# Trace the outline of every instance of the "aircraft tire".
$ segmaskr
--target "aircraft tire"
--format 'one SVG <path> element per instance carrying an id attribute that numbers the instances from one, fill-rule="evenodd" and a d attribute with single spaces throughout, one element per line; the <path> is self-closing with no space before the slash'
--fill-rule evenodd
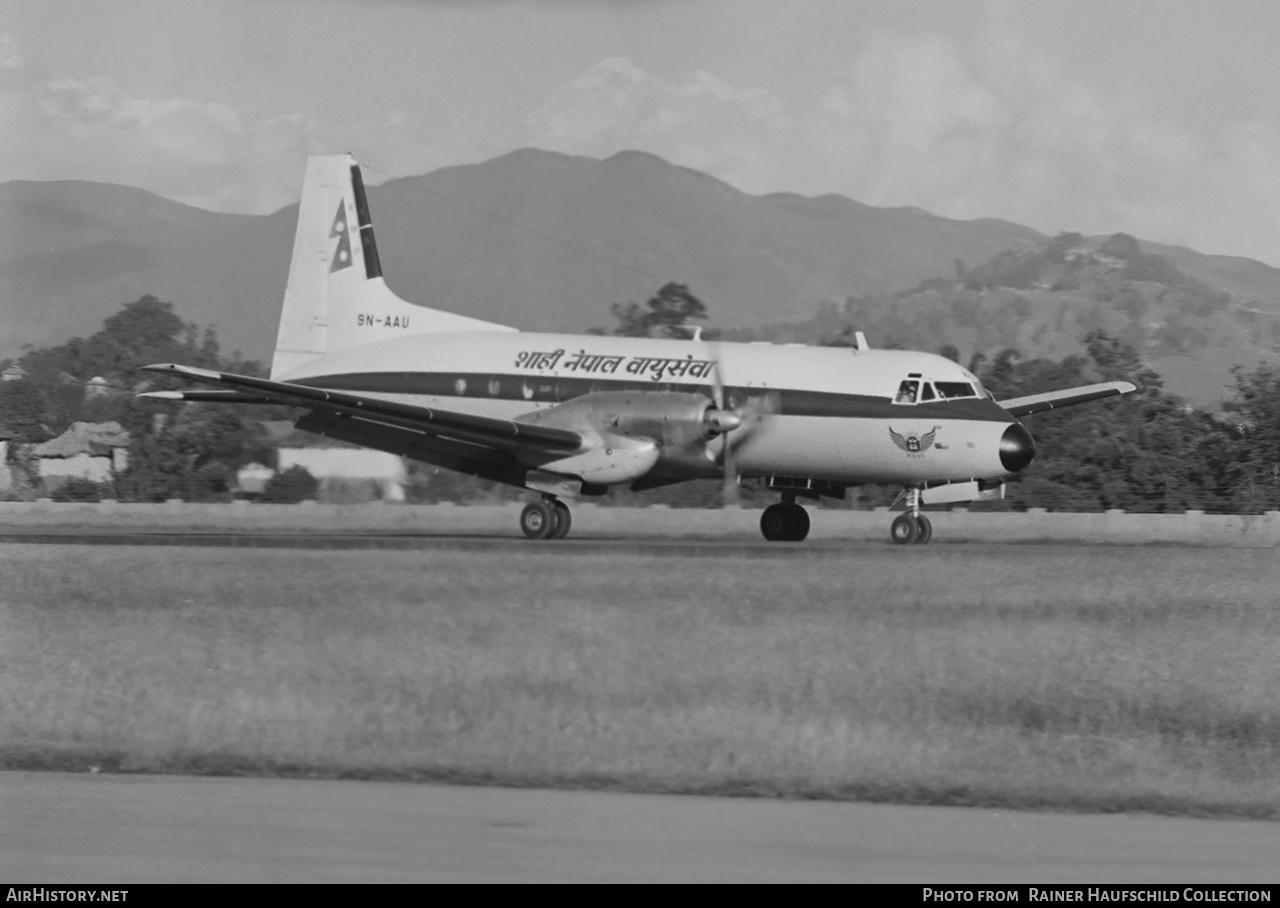
<path id="1" fill-rule="evenodd" d="M 766 508 L 762 514 L 760 524 L 762 534 L 767 541 L 786 541 L 790 538 L 788 532 L 792 525 L 786 507 L 781 504 L 775 504 Z"/>
<path id="2" fill-rule="evenodd" d="M 918 527 L 918 534 L 915 540 L 915 544 L 926 544 L 931 541 L 932 533 L 932 525 L 928 518 L 923 515 L 919 515 L 916 519 Z"/>
<path id="3" fill-rule="evenodd" d="M 799 505 L 793 505 L 788 508 L 788 515 L 789 531 L 786 537 L 787 541 L 803 541 L 807 536 L 811 527 L 810 517 L 806 509 Z"/>
<path id="4" fill-rule="evenodd" d="M 556 516 L 552 505 L 543 501 L 538 501 L 529 503 L 523 510 L 520 517 L 520 526 L 523 533 L 530 539 L 546 539 L 551 537 L 557 526 Z"/>
<path id="5" fill-rule="evenodd" d="M 547 539 L 561 539 L 567 537 L 572 524 L 571 512 L 567 505 L 558 500 L 553 503 L 554 527 Z"/>
<path id="6" fill-rule="evenodd" d="M 914 517 L 909 514 L 901 514 L 891 523 L 891 538 L 894 543 L 903 545 L 915 542 L 921 530 Z"/>

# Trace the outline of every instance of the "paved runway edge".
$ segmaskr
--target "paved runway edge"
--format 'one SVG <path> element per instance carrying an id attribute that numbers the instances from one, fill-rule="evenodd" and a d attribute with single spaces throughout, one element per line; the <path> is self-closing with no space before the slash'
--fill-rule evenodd
<path id="1" fill-rule="evenodd" d="M 1098 816 L 842 803 L 687 797 L 334 781 L 6 773 L 0 776 L 0 879 L 105 885 L 120 882 L 682 882 L 1115 883 L 1275 883 L 1280 824 L 1120 815 Z"/>

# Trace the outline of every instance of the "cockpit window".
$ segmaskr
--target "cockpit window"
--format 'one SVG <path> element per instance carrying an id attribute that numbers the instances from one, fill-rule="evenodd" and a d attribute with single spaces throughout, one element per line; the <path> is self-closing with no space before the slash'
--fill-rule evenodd
<path id="1" fill-rule="evenodd" d="M 895 397 L 894 402 L 900 404 L 912 404 L 916 403 L 920 383 L 916 380 L 908 380 L 902 382 Z"/>
<path id="2" fill-rule="evenodd" d="M 944 399 L 971 398 L 979 396 L 972 385 L 967 382 L 939 382 L 934 383 L 940 397 Z"/>
<path id="3" fill-rule="evenodd" d="M 920 397 L 921 402 L 935 400 L 935 395 L 933 385 L 925 381 L 922 386 Z"/>

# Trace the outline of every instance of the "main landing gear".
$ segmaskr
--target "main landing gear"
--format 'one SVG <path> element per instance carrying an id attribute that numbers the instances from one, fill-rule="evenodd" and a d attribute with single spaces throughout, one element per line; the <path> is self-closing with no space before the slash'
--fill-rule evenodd
<path id="1" fill-rule="evenodd" d="M 529 539 L 561 539 L 568 535 L 572 523 L 570 510 L 562 501 L 552 498 L 529 503 L 523 510 L 520 517 L 521 530 Z"/>
<path id="2" fill-rule="evenodd" d="M 920 488 L 908 487 L 905 491 L 907 503 L 907 512 L 894 519 L 891 526 L 891 538 L 895 544 L 924 544 L 929 542 L 932 536 L 932 525 L 928 518 L 920 513 Z"/>
<path id="3" fill-rule="evenodd" d="M 764 539 L 771 541 L 801 541 L 806 538 L 810 529 L 810 519 L 806 510 L 795 502 L 795 495 L 791 493 L 784 493 L 782 502 L 767 507 L 762 514 L 760 525 Z"/>

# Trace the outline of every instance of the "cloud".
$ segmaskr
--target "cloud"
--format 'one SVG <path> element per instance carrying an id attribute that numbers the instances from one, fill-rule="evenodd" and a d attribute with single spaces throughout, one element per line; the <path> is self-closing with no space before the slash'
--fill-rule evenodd
<path id="1" fill-rule="evenodd" d="M 1133 96 L 1102 94 L 1067 77 L 1053 58 L 997 26 L 968 47 L 938 35 L 881 32 L 870 36 L 832 75 L 823 92 L 789 109 L 768 91 L 736 88 L 702 72 L 681 83 L 662 82 L 621 58 L 606 59 L 560 90 L 526 117 L 509 142 L 601 157 L 635 147 L 708 172 L 750 192 L 795 191 L 813 195 L 837 192 L 876 206 L 913 206 L 957 218 L 1004 217 L 1047 231 L 1128 232 L 1154 240 L 1183 243 L 1202 249 L 1280 262 L 1280 128 L 1271 123 L 1245 123 L 1211 136 L 1189 132 L 1151 118 Z"/>
<path id="2" fill-rule="evenodd" d="M 25 62 L 12 36 L 6 33 L 0 36 L 0 69 L 11 70 L 22 68 Z"/>
<path id="3" fill-rule="evenodd" d="M 0 35 L 0 128 L 9 140 L 0 144 L 0 181 L 78 179 L 135 186 L 181 202 L 216 211 L 266 214 L 298 200 L 305 160 L 310 154 L 352 151 L 368 164 L 372 175 L 383 177 L 420 171 L 421 141 L 413 132 L 422 125 L 411 111 L 375 112 L 364 120 L 325 125 L 300 112 L 260 114 L 225 103 L 180 97 L 141 97 L 128 93 L 109 77 L 40 72 L 26 64 L 11 37 Z"/>
<path id="4" fill-rule="evenodd" d="M 215 210 L 266 212 L 296 200 L 302 160 L 321 141 L 317 127 L 302 116 L 247 117 L 228 104 L 174 97 L 152 98 L 130 96 L 107 76 L 75 78 L 67 74 L 37 72 L 25 63 L 10 36 L 0 37 L 0 129 L 15 139 L 0 146 L 0 179 L 84 179 L 138 186 L 176 200 Z"/>
<path id="5" fill-rule="evenodd" d="M 1153 118 L 1134 95 L 1101 93 L 1067 76 L 1050 55 L 994 24 L 969 43 L 925 33 L 870 33 L 843 59 L 830 59 L 827 83 L 809 98 L 787 102 L 767 89 L 731 85 L 712 73 L 692 69 L 680 80 L 662 81 L 621 57 L 608 58 L 560 88 L 516 125 L 488 141 L 438 130 L 412 111 L 370 111 L 362 122 L 320 123 L 303 111 L 263 113 L 211 99 L 136 96 L 105 76 L 44 72 L 27 60 L 12 36 L 0 33 L 0 179 L 87 179 L 135 185 L 174 199 L 217 210 L 267 212 L 297 199 L 304 157 L 312 153 L 352 150 L 375 180 L 500 153 L 526 145 L 601 158 L 634 147 L 709 173 L 749 192 L 840 193 L 870 204 L 915 207 L 958 218 L 1003 217 L 1046 230 L 1117 231 L 1280 263 L 1280 127 L 1273 120 L 1243 123 L 1211 133 L 1193 132 Z"/>
<path id="6" fill-rule="evenodd" d="M 846 81 L 834 87 L 820 114 L 804 122 L 801 148 L 824 141 L 851 166 L 843 187 L 862 200 L 877 204 L 909 204 L 956 217 L 1001 216 L 1047 230 L 1126 231 L 1157 240 L 1187 243 L 1205 251 L 1239 253 L 1277 262 L 1280 252 L 1271 246 L 1280 235 L 1280 153 L 1275 124 L 1244 124 L 1216 134 L 1197 134 L 1154 119 L 1131 97 L 1103 95 L 1066 77 L 1052 58 L 997 28 L 968 53 L 950 41 L 930 36 L 881 34 L 872 39 L 855 62 Z M 813 173 L 835 176 L 818 161 L 812 161 Z"/>
<path id="7" fill-rule="evenodd" d="M 695 72 L 689 81 L 680 84 L 664 82 L 643 71 L 626 58 L 616 57 L 600 61 L 578 78 L 557 90 L 544 104 L 527 114 L 515 129 L 494 144 L 507 147 L 531 146 L 602 158 L 627 149 L 644 149 L 677 163 L 705 171 L 740 186 L 753 186 L 765 176 L 761 171 L 769 157 L 760 155 L 760 149 L 771 145 L 791 128 L 779 98 L 761 89 L 739 90 L 703 71 Z"/>

